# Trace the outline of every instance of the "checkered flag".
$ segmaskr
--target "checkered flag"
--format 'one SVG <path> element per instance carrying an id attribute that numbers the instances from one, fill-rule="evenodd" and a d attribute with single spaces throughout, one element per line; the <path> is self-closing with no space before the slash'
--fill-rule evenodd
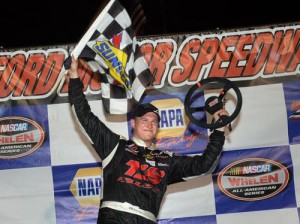
<path id="1" fill-rule="evenodd" d="M 140 100 L 147 86 L 149 86 L 153 78 L 143 56 L 140 51 L 131 22 L 131 20 L 125 8 L 116 0 L 111 0 L 102 11 L 74 49 L 71 54 L 76 58 L 81 58 L 88 63 L 92 70 L 101 76 L 101 83 L 102 101 L 106 112 L 110 114 L 125 114 L 131 111 L 132 107 Z"/>

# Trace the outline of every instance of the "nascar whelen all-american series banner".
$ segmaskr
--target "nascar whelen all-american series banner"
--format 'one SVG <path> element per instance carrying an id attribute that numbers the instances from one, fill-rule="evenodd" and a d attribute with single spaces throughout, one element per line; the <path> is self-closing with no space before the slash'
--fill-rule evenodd
<path id="1" fill-rule="evenodd" d="M 161 121 L 156 143 L 158 148 L 191 155 L 202 153 L 206 146 L 210 129 L 201 127 L 193 123 L 186 114 L 184 103 L 187 92 L 196 83 L 204 79 L 214 77 L 224 77 L 236 84 L 241 92 L 243 101 L 240 113 L 231 123 L 232 131 L 226 131 L 226 140 L 219 164 L 211 175 L 199 177 L 169 186 L 159 213 L 159 223 L 252 224 L 299 224 L 300 190 L 300 24 L 284 24 L 245 29 L 180 35 L 141 37 L 138 43 L 153 76 L 154 80 L 140 101 L 153 103 L 160 109 Z M 16 49 L 1 49 L 0 58 L 0 209 L 1 223 L 35 224 L 96 223 L 101 191 L 101 161 L 78 125 L 69 105 L 68 94 L 68 79 L 65 73 L 64 61 L 75 46 L 71 45 Z M 93 111 L 109 128 L 126 137 L 131 137 L 131 132 L 127 114 L 119 115 L 105 114 L 101 100 L 101 86 L 98 75 L 89 68 L 81 66 L 80 77 L 84 84 L 84 91 Z M 237 104 L 229 100 L 225 106 L 230 112 Z M 204 96 L 209 96 L 211 91 L 207 90 Z"/>

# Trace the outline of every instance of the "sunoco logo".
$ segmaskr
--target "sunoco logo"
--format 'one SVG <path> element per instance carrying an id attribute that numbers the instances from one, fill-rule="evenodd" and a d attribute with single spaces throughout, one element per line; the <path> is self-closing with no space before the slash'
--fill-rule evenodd
<path id="1" fill-rule="evenodd" d="M 225 194 L 230 197 L 238 200 L 249 201 L 253 201 L 266 199 L 274 196 L 284 190 L 288 183 L 289 179 L 289 173 L 286 167 L 279 163 L 275 161 L 267 159 L 261 158 L 249 158 L 234 162 L 225 167 L 219 174 L 217 183 L 221 191 Z"/>
<path id="2" fill-rule="evenodd" d="M 44 141 L 45 137 L 45 133 L 41 126 L 36 122 L 30 119 L 22 117 L 13 116 L 11 117 L 6 117 L 0 118 L 0 159 L 9 159 L 21 157 L 25 156 L 32 153 L 38 149 Z"/>

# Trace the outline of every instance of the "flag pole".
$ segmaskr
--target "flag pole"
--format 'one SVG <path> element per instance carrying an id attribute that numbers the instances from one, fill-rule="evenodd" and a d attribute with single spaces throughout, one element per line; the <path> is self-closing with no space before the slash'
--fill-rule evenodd
<path id="1" fill-rule="evenodd" d="M 89 41 L 94 32 L 94 31 L 97 27 L 100 20 L 101 21 L 102 20 L 106 12 L 111 6 L 115 1 L 116 0 L 110 0 L 109 2 L 104 8 L 96 19 L 85 34 L 84 35 L 79 42 L 75 47 L 71 53 L 71 57 L 72 56 L 76 59 L 77 59 L 88 41 Z"/>

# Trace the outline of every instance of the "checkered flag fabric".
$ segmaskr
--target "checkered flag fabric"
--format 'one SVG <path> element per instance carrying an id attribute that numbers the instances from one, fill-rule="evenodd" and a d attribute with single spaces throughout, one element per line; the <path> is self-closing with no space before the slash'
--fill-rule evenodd
<path id="1" fill-rule="evenodd" d="M 102 101 L 106 112 L 110 114 L 125 114 L 131 111 L 132 107 L 140 100 L 144 93 L 146 87 L 150 85 L 153 78 L 138 45 L 129 15 L 123 6 L 116 0 L 111 0 L 102 11 L 74 49 L 71 54 L 76 58 L 81 58 L 86 61 L 93 71 L 97 73 L 101 76 L 101 83 Z"/>

